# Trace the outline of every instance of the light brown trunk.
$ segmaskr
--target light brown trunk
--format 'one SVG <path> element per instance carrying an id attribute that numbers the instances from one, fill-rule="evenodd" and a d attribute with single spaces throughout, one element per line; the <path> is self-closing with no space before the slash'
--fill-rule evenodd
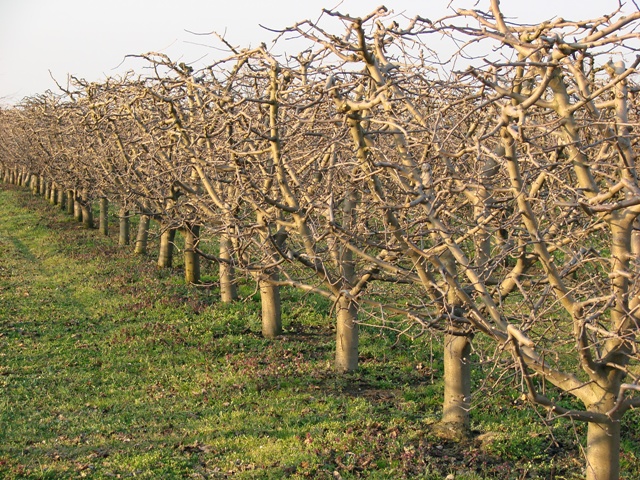
<path id="1" fill-rule="evenodd" d="M 260 290 L 261 300 L 262 332 L 264 338 L 274 338 L 282 333 L 281 308 L 281 301 L 279 287 L 269 282 L 279 280 L 277 271 L 273 270 L 264 272 L 257 276 Z M 269 262 L 276 258 L 274 250 L 270 245 L 269 226 L 267 217 L 259 213 L 257 217 L 258 223 L 261 227 L 259 233 L 262 244 L 267 248 L 270 254 L 265 261 Z M 276 234 L 274 240 L 279 244 L 282 249 L 283 243 L 283 236 Z"/>
<path id="2" fill-rule="evenodd" d="M 224 261 L 219 264 L 220 295 L 222 302 L 227 303 L 235 301 L 238 297 L 235 279 L 235 273 L 233 265 L 231 264 L 232 258 L 232 245 L 231 240 L 227 234 L 220 234 L 220 258 Z"/>
<path id="3" fill-rule="evenodd" d="M 108 205 L 109 203 L 107 197 L 101 197 L 99 205 L 100 206 L 99 221 L 99 229 L 102 235 L 108 236 Z"/>
<path id="4" fill-rule="evenodd" d="M 335 367 L 339 373 L 352 372 L 356 370 L 358 366 L 358 346 L 359 334 L 357 320 L 357 308 L 356 304 L 341 296 L 337 303 L 337 322 Z"/>
<path id="5" fill-rule="evenodd" d="M 57 191 L 57 203 L 59 207 L 61 210 L 65 210 L 66 206 L 66 195 L 64 189 L 60 188 Z"/>
<path id="6" fill-rule="evenodd" d="M 77 193 L 77 192 L 74 191 L 74 208 L 73 212 L 74 218 L 78 223 L 82 222 L 82 207 L 80 199 Z"/>
<path id="7" fill-rule="evenodd" d="M 119 245 L 124 246 L 130 244 L 130 223 L 129 214 L 128 210 L 123 206 L 119 211 Z"/>
<path id="8" fill-rule="evenodd" d="M 134 253 L 139 254 L 146 254 L 147 250 L 148 238 L 148 234 L 150 222 L 150 217 L 147 215 L 140 215 L 140 221 L 138 227 Z"/>
<path id="9" fill-rule="evenodd" d="M 176 230 L 170 228 L 163 231 L 160 238 L 160 243 L 158 261 L 158 266 L 161 268 L 171 268 L 172 264 L 173 252 L 174 245 L 175 235 Z"/>
<path id="10" fill-rule="evenodd" d="M 196 284 L 200 282 L 200 258 L 195 250 L 199 241 L 199 233 L 200 227 L 196 225 L 191 225 L 186 228 L 184 232 L 185 236 L 185 248 L 184 252 L 185 268 L 185 280 L 187 283 Z"/>
<path id="11" fill-rule="evenodd" d="M 82 196 L 81 204 L 82 220 L 84 227 L 90 229 L 94 228 L 93 221 L 93 214 L 92 203 L 87 199 L 85 195 Z"/>
<path id="12" fill-rule="evenodd" d="M 274 285 L 265 280 L 260 280 L 261 309 L 262 319 L 262 333 L 265 338 L 274 338 L 282 333 L 281 312 L 281 302 L 279 289 L 278 285 Z M 270 279 L 277 280 L 277 274 L 271 274 Z"/>
<path id="13" fill-rule="evenodd" d="M 586 480 L 618 480 L 620 472 L 620 425 L 619 421 L 612 421 L 604 424 L 592 423 L 588 424 L 587 442 L 586 457 L 587 455 Z"/>
<path id="14" fill-rule="evenodd" d="M 468 432 L 470 424 L 469 414 L 471 398 L 471 368 L 470 364 L 471 336 L 446 334 L 444 341 L 444 390 L 442 423 L 457 436 L 465 436 Z M 457 277 L 457 264 L 452 253 L 447 251 L 440 257 L 450 275 Z M 459 303 L 459 299 L 453 289 L 449 289 L 447 296 L 448 303 L 455 308 Z"/>
<path id="15" fill-rule="evenodd" d="M 75 210 L 75 196 L 73 190 L 67 190 L 67 195 L 66 210 L 69 215 L 73 215 Z"/>
<path id="16" fill-rule="evenodd" d="M 337 303 L 336 344 L 335 364 L 337 372 L 354 372 L 358 366 L 359 332 L 357 321 L 357 305 L 345 297 L 340 297 Z M 355 263 L 352 252 L 347 249 L 343 249 L 335 256 L 334 260 L 341 271 L 344 290 L 349 290 L 353 284 L 355 277 Z M 347 229 L 355 228 L 355 208 L 357 204 L 357 195 L 355 191 L 349 191 L 345 196 L 343 208 L 343 222 Z"/>
<path id="17" fill-rule="evenodd" d="M 444 394 L 442 423 L 453 428 L 457 434 L 467 435 L 470 424 L 469 415 L 471 395 L 471 383 L 470 378 L 471 374 L 470 361 L 471 344 L 468 336 L 446 334 L 444 344 Z"/>
<path id="18" fill-rule="evenodd" d="M 33 194 L 35 195 L 37 194 L 39 189 L 39 184 L 38 186 L 39 179 L 37 175 L 32 175 L 30 179 L 30 187 L 31 189 Z"/>
<path id="19" fill-rule="evenodd" d="M 44 196 L 49 202 L 51 198 L 51 192 L 52 188 L 51 186 L 51 182 L 46 181 L 44 187 Z"/>

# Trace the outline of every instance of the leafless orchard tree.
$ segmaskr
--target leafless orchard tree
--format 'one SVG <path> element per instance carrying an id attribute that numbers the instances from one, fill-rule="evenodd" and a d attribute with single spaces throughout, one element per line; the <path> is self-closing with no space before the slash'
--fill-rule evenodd
<path id="1" fill-rule="evenodd" d="M 276 57 L 264 46 L 245 51 L 228 45 L 229 57 L 197 72 L 160 54 L 145 54 L 155 74 L 145 79 L 126 78 L 98 84 L 77 81 L 64 98 L 45 96 L 32 98 L 16 109 L 1 112 L 0 162 L 5 179 L 40 186 L 52 181 L 58 189 L 73 190 L 81 205 L 102 196 L 161 221 L 165 246 L 171 244 L 169 233 L 181 227 L 187 236 L 191 281 L 195 281 L 198 254 L 218 261 L 222 295 L 227 301 L 235 298 L 235 270 L 255 276 L 262 295 L 264 336 L 280 334 L 280 286 L 294 287 L 332 299 L 337 320 L 336 368 L 343 373 L 357 368 L 359 319 L 377 316 L 387 325 L 437 329 L 445 334 L 445 388 L 443 422 L 462 432 L 469 427 L 471 340 L 509 352 L 528 400 L 546 409 L 550 418 L 563 417 L 588 422 L 586 478 L 604 480 L 619 478 L 620 420 L 625 412 L 640 405 L 638 337 L 639 317 L 640 188 L 636 167 L 638 109 L 635 53 L 640 12 L 581 21 L 557 19 L 531 26 L 506 22 L 497 0 L 491 0 L 488 11 L 466 10 L 434 22 L 419 17 L 400 25 L 384 7 L 361 19 L 325 10 L 324 15 L 341 21 L 346 30 L 335 35 L 316 22 L 303 21 L 284 31 L 282 38 L 293 33 L 309 40 L 309 49 L 293 57 Z M 197 244 L 200 230 L 219 237 L 219 255 L 205 254 Z M 459 48 L 448 63 L 427 47 L 449 38 Z M 167 264 L 167 251 L 160 254 L 160 264 Z"/>
<path id="2" fill-rule="evenodd" d="M 334 94 L 337 105 L 359 124 L 355 137 L 363 167 L 368 164 L 371 202 L 376 204 L 390 234 L 387 252 L 397 252 L 393 264 L 364 251 L 360 256 L 391 272 L 409 268 L 421 281 L 428 295 L 424 317 L 435 317 L 446 307 L 454 330 L 469 328 L 483 333 L 512 352 L 529 400 L 548 409 L 550 416 L 563 416 L 588 422 L 587 478 L 607 479 L 619 477 L 620 417 L 640 402 L 633 392 L 638 390 L 638 258 L 636 226 L 640 203 L 632 128 L 637 122 L 629 92 L 638 59 L 626 67 L 622 60 L 607 62 L 601 59 L 631 49 L 640 13 L 619 18 L 614 15 L 585 22 L 558 20 L 531 27 L 506 24 L 495 0 L 489 12 L 463 11 L 448 19 L 403 31 L 395 24 L 385 27 L 379 22 L 370 36 L 362 27 L 362 20 L 342 16 L 361 40 L 345 48 L 359 54 L 370 78 L 369 88 L 352 102 L 337 90 Z M 484 67 L 471 67 L 447 88 L 440 112 L 397 77 L 398 64 L 388 57 L 385 39 L 432 32 L 449 34 L 464 44 L 487 40 L 497 42 L 500 55 L 495 63 L 486 58 Z M 320 42 L 335 51 L 340 42 L 321 32 Z M 578 399 L 584 407 L 561 405 L 568 394 Z M 430 131 L 422 139 L 419 126 Z M 465 357 L 459 349 L 456 361 Z"/>

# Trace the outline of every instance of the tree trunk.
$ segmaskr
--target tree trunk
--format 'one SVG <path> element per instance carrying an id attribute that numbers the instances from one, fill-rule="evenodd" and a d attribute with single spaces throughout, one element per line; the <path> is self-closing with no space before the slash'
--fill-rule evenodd
<path id="1" fill-rule="evenodd" d="M 637 262 L 640 261 L 640 220 L 636 219 L 634 223 L 634 226 L 631 239 L 631 251 L 633 255 Z"/>
<path id="2" fill-rule="evenodd" d="M 199 239 L 199 233 L 200 227 L 196 225 L 190 225 L 185 230 L 185 248 L 184 252 L 185 268 L 185 281 L 188 283 L 197 284 L 200 280 L 200 256 L 195 252 Z"/>
<path id="3" fill-rule="evenodd" d="M 73 190 L 68 190 L 67 193 L 67 197 L 66 210 L 69 215 L 73 215 L 75 210 L 75 196 Z"/>
<path id="4" fill-rule="evenodd" d="M 620 425 L 619 421 L 613 421 L 603 424 L 589 422 L 588 426 L 586 457 L 587 458 L 586 477 L 587 480 L 618 480 L 620 471 Z"/>
<path id="5" fill-rule="evenodd" d="M 91 204 L 91 200 L 88 199 L 86 191 L 83 191 L 78 197 L 80 200 L 80 209 L 82 213 L 82 223 L 85 228 L 93 228 L 93 205 Z"/>
<path id="6" fill-rule="evenodd" d="M 51 182 L 47 181 L 45 182 L 44 191 L 44 196 L 47 201 L 50 201 L 51 197 L 51 191 L 52 189 Z"/>
<path id="7" fill-rule="evenodd" d="M 50 191 L 49 200 L 51 204 L 56 205 L 58 200 L 58 194 L 57 196 L 58 189 L 55 183 L 52 182 L 51 185 Z"/>
<path id="8" fill-rule="evenodd" d="M 446 334 L 444 344 L 444 395 L 442 423 L 452 428 L 456 434 L 467 435 L 470 425 L 469 415 L 471 395 L 471 370 L 470 363 L 471 343 L 468 336 Z"/>
<path id="9" fill-rule="evenodd" d="M 94 228 L 93 219 L 92 203 L 84 197 L 83 197 L 80 204 L 81 206 L 82 220 L 84 227 L 90 229 Z"/>
<path id="10" fill-rule="evenodd" d="M 120 208 L 119 213 L 119 245 L 124 246 L 130 244 L 130 224 L 129 213 L 125 206 Z"/>
<path id="11" fill-rule="evenodd" d="M 64 189 L 60 188 L 57 191 L 57 203 L 59 207 L 61 210 L 65 210 L 66 205 L 65 201 L 66 197 Z"/>
<path id="12" fill-rule="evenodd" d="M 108 236 L 108 199 L 105 197 L 101 197 L 99 204 L 100 208 L 99 219 L 99 229 L 102 235 Z"/>
<path id="13" fill-rule="evenodd" d="M 238 297 L 235 281 L 235 272 L 232 263 L 232 246 L 230 237 L 226 234 L 221 234 L 219 239 L 220 245 L 220 258 L 228 262 L 220 262 L 219 267 L 220 292 L 221 300 L 222 302 L 227 303 L 235 301 Z"/>
<path id="14" fill-rule="evenodd" d="M 78 222 L 82 222 L 82 209 L 81 200 L 78 194 L 74 190 L 74 219 Z"/>
<path id="15" fill-rule="evenodd" d="M 46 184 L 45 179 L 43 175 L 40 175 L 39 178 L 39 188 L 38 193 L 42 196 L 44 196 L 46 192 Z"/>
<path id="16" fill-rule="evenodd" d="M 262 333 L 265 338 L 274 338 L 282 333 L 281 312 L 281 301 L 280 297 L 279 286 L 272 284 L 265 280 L 259 280 L 261 300 Z M 277 281 L 277 274 L 271 274 L 270 278 Z"/>
<path id="17" fill-rule="evenodd" d="M 465 436 L 469 433 L 470 421 L 469 415 L 471 398 L 471 369 L 470 362 L 471 336 L 445 334 L 444 343 L 444 389 L 442 425 L 456 436 Z M 457 278 L 457 264 L 451 252 L 447 251 L 440 257 L 450 275 Z M 449 289 L 447 296 L 448 303 L 452 306 L 459 305 L 459 299 L 453 289 Z"/>
<path id="18" fill-rule="evenodd" d="M 137 234 L 134 253 L 139 254 L 147 254 L 148 234 L 150 222 L 150 216 L 142 214 L 140 217 Z"/>
<path id="19" fill-rule="evenodd" d="M 176 229 L 168 228 L 163 231 L 160 238 L 160 244 L 158 260 L 158 266 L 161 268 L 171 268 L 172 264 L 173 251 Z"/>
<path id="20" fill-rule="evenodd" d="M 268 270 L 257 276 L 260 291 L 261 301 L 262 329 L 262 333 L 265 338 L 274 338 L 282 333 L 281 308 L 280 287 L 269 282 L 279 280 L 277 270 Z M 284 232 L 279 232 L 274 235 L 273 239 L 270 236 L 268 220 L 264 215 L 260 214 L 257 217 L 258 223 L 261 227 L 259 233 L 262 243 L 267 249 L 269 254 L 264 261 L 269 262 L 275 261 L 277 257 L 277 253 L 274 248 L 270 246 L 272 239 L 278 245 L 280 249 L 284 248 L 285 237 Z"/>
<path id="21" fill-rule="evenodd" d="M 342 297 L 337 301 L 337 322 L 335 367 L 339 373 L 352 372 L 356 370 L 358 366 L 358 340 L 359 334 L 357 322 L 357 305 L 346 298 Z"/>

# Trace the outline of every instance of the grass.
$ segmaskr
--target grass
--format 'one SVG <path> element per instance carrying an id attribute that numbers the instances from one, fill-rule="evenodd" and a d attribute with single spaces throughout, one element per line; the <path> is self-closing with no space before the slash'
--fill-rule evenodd
<path id="1" fill-rule="evenodd" d="M 445 438 L 432 427 L 439 417 L 442 389 L 439 339 L 410 341 L 376 329 L 363 329 L 361 370 L 355 374 L 339 377 L 332 372 L 334 337 L 328 301 L 287 289 L 283 295 L 285 335 L 271 342 L 260 337 L 259 304 L 248 281 L 240 287 L 244 300 L 231 304 L 219 304 L 215 287 L 199 288 L 183 284 L 178 260 L 175 271 L 157 270 L 153 257 L 132 255 L 132 247 L 118 247 L 114 227 L 109 238 L 84 229 L 47 202 L 22 189 L 1 185 L 0 196 L 0 477 L 9 479 L 106 478 L 407 478 L 440 479 L 452 474 L 458 479 L 582 478 L 583 461 L 577 437 L 585 428 L 560 421 L 545 427 L 532 408 L 519 402 L 517 388 L 505 383 L 488 401 L 486 392 L 477 395 L 472 416 L 475 438 L 456 443 Z M 626 418 L 623 463 L 626 478 L 640 478 L 638 430 L 638 415 Z M 207 264 L 202 275 L 215 279 L 215 267 Z M 477 385 L 488 372 L 479 367 L 474 371 Z"/>

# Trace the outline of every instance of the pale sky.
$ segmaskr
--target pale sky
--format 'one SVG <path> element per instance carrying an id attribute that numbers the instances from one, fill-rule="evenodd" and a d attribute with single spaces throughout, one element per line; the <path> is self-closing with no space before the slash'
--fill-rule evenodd
<path id="1" fill-rule="evenodd" d="M 396 13 L 412 17 L 418 14 L 433 20 L 447 14 L 447 7 L 488 9 L 489 0 L 342 0 L 153 0 L 0 0 L 0 105 L 17 103 L 22 97 L 57 89 L 49 73 L 64 85 L 68 73 L 94 82 L 139 67 L 139 63 L 124 56 L 154 51 L 163 52 L 176 61 L 183 61 L 197 68 L 211 63 L 224 55 L 210 46 L 219 45 L 212 37 L 195 36 L 187 31 L 225 33 L 227 40 L 240 47 L 256 46 L 262 42 L 269 44 L 276 34 L 260 28 L 260 24 L 276 29 L 285 27 L 303 19 L 317 19 L 323 9 L 337 7 L 337 11 L 363 17 L 382 4 Z M 556 16 L 577 20 L 592 18 L 613 12 L 618 0 L 501 0 L 503 14 L 526 23 L 534 23 Z M 623 0 L 628 4 L 624 10 L 628 12 L 637 10 L 630 0 Z M 298 53 L 293 43 L 289 53 Z"/>

